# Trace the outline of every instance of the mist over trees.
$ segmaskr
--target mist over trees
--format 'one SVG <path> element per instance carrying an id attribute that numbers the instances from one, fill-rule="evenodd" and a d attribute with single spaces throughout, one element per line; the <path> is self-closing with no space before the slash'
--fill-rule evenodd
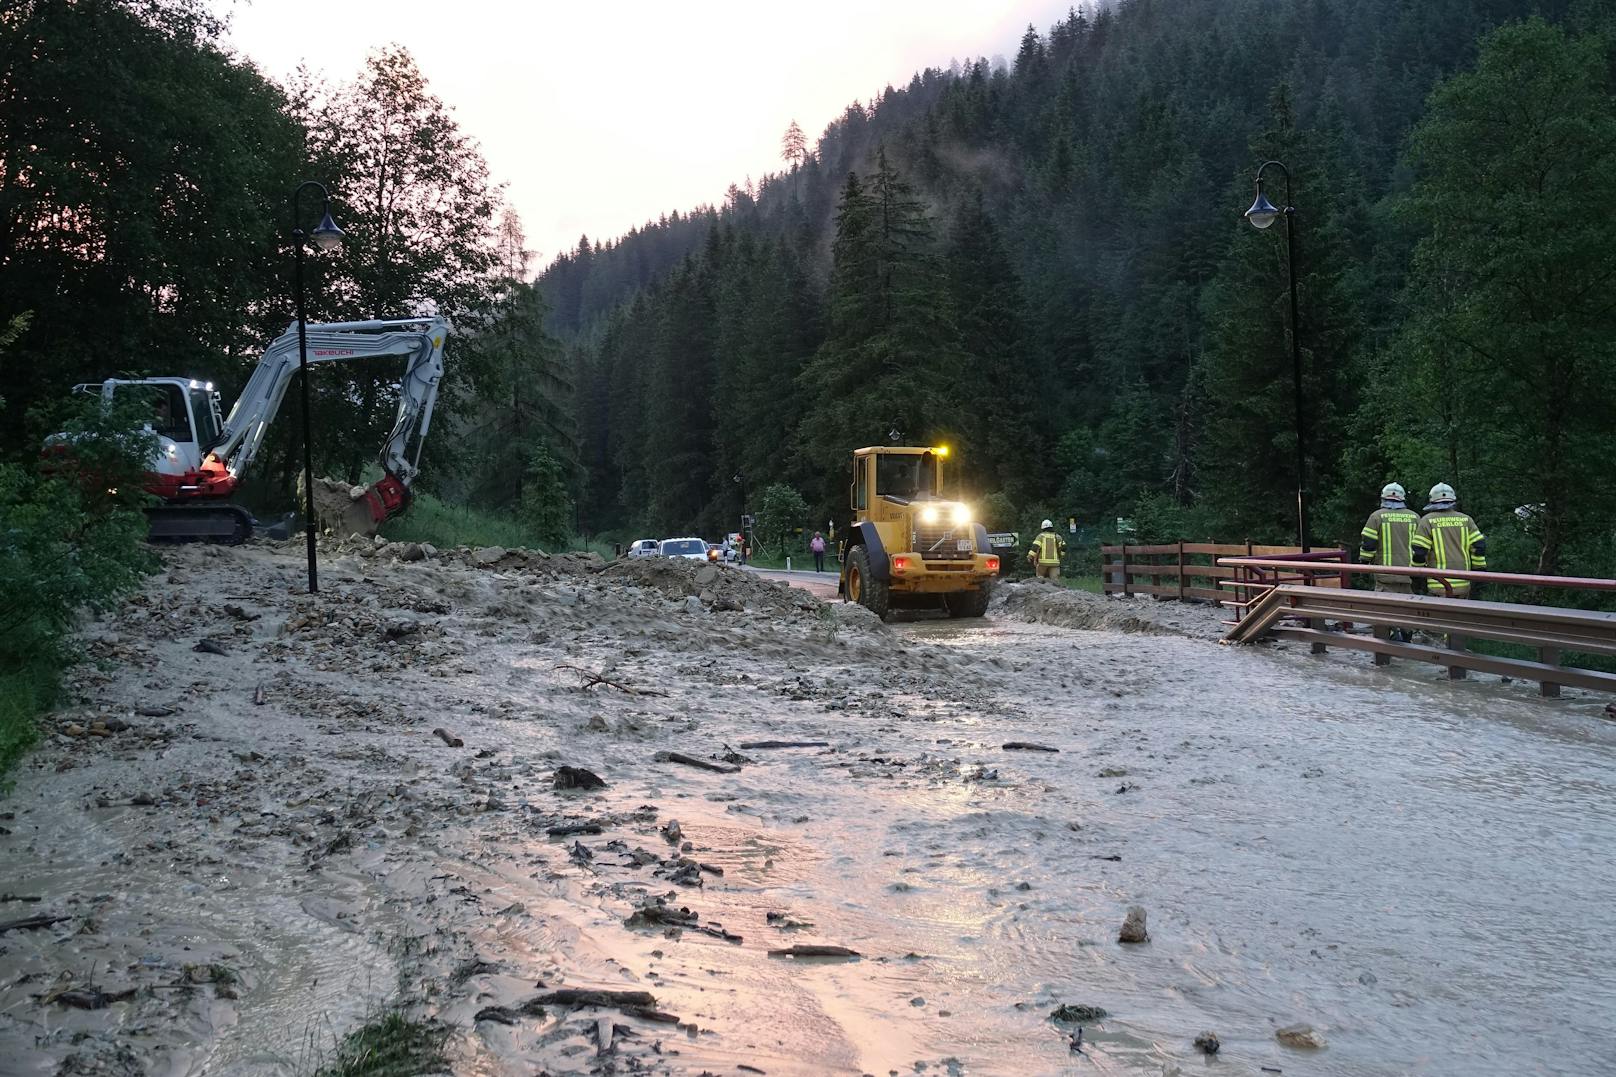
<path id="1" fill-rule="evenodd" d="M 1049 514 L 1105 529 L 1132 516 L 1142 537 L 1283 540 L 1294 534 L 1295 444 L 1283 227 L 1259 233 L 1243 221 L 1257 164 L 1276 157 L 1292 172 L 1315 542 L 1351 541 L 1382 482 L 1395 479 L 1417 492 L 1451 481 L 1519 568 L 1613 569 L 1608 486 L 1590 491 L 1613 406 L 1609 215 L 1576 209 L 1609 204 L 1612 19 L 1598 3 L 1465 0 L 1413 5 L 1393 0 L 1248 0 L 1234 5 L 1127 0 L 1026 32 L 1012 64 L 933 68 L 848 109 L 798 156 L 789 127 L 782 145 L 788 167 L 716 206 L 674 213 L 606 243 L 584 238 L 539 278 L 555 333 L 576 344 L 585 526 L 616 531 L 728 531 L 740 509 L 740 472 L 753 492 L 780 481 L 808 495 L 813 520 L 844 516 L 847 451 L 899 433 L 903 441 L 953 444 L 967 496 L 990 501 L 1007 526 Z"/>

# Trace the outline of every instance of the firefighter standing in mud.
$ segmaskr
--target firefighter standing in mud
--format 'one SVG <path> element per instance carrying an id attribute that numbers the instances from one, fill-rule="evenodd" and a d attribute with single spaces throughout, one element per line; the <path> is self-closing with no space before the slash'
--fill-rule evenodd
<path id="1" fill-rule="evenodd" d="M 1413 563 L 1417 566 L 1430 565 L 1438 569 L 1482 570 L 1486 568 L 1486 540 L 1473 519 L 1456 508 L 1457 497 L 1453 486 L 1439 482 L 1430 489 L 1425 515 L 1421 518 L 1411 540 Z M 1469 580 L 1448 579 L 1447 583 L 1453 598 L 1469 598 L 1473 587 Z M 1433 577 L 1426 580 L 1427 591 L 1433 595 L 1445 598 L 1450 594 L 1442 579 Z"/>
<path id="2" fill-rule="evenodd" d="M 1065 541 L 1055 530 L 1051 520 L 1043 519 L 1040 532 L 1034 537 L 1027 559 L 1033 564 L 1037 578 L 1059 579 L 1061 559 L 1065 552 Z"/>
<path id="3" fill-rule="evenodd" d="M 1419 515 L 1407 507 L 1405 487 L 1395 482 L 1385 484 L 1380 493 L 1380 505 L 1367 519 L 1362 530 L 1358 558 L 1360 563 L 1408 568 L 1412 563 L 1413 535 L 1419 523 Z M 1374 576 L 1374 590 L 1407 594 L 1412 593 L 1412 577 L 1392 574 Z"/>

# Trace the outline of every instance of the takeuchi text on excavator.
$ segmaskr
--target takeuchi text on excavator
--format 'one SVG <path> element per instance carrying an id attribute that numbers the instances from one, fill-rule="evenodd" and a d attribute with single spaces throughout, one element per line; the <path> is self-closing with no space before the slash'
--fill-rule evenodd
<path id="1" fill-rule="evenodd" d="M 254 519 L 246 509 L 229 501 L 261 446 L 300 362 L 296 323 L 267 348 L 227 416 L 222 416 L 220 398 L 212 383 L 181 377 L 115 379 L 75 386 L 75 391 L 97 393 L 107 402 L 133 395 L 149 406 L 149 423 L 158 448 L 146 474 L 145 488 L 161 501 L 148 510 L 151 539 L 238 544 L 251 537 Z M 398 514 L 407 506 L 444 370 L 443 351 L 449 324 L 441 317 L 310 324 L 306 326 L 307 363 L 313 365 L 383 357 L 405 359 L 396 418 L 378 456 L 384 475 L 355 499 L 363 502 L 373 524 Z"/>
<path id="2" fill-rule="evenodd" d="M 952 617 L 981 617 L 987 609 L 993 578 L 999 573 L 1000 557 L 990 551 L 986 529 L 974 520 L 969 504 L 944 497 L 944 470 L 948 447 L 870 447 L 856 449 L 852 455 L 852 481 L 849 492 L 853 516 L 842 558 L 839 591 L 846 599 L 863 605 L 884 619 L 894 608 L 942 608 Z"/>

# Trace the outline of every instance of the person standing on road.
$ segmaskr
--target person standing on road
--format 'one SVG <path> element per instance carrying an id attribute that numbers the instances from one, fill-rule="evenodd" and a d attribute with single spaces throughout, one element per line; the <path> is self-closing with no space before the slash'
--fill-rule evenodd
<path id="1" fill-rule="evenodd" d="M 821 532 L 816 531 L 810 543 L 810 549 L 814 557 L 816 572 L 824 572 L 824 556 L 826 548 L 825 540 Z"/>
<path id="2" fill-rule="evenodd" d="M 1419 514 L 1407 508 L 1405 488 L 1397 482 L 1385 484 L 1380 493 L 1380 506 L 1368 517 L 1362 530 L 1358 556 L 1360 563 L 1406 568 L 1412 564 L 1413 536 L 1420 520 Z M 1374 576 L 1374 590 L 1407 594 L 1412 593 L 1412 577 L 1392 574 Z"/>
<path id="3" fill-rule="evenodd" d="M 1483 570 L 1487 567 L 1485 537 L 1473 519 L 1456 507 L 1457 497 L 1453 486 L 1438 482 L 1429 492 L 1430 502 L 1411 539 L 1412 559 L 1416 566 L 1430 565 L 1438 569 Z M 1447 579 L 1452 598 L 1471 598 L 1472 586 L 1469 580 Z M 1426 581 L 1428 593 L 1445 598 L 1449 593 L 1441 579 L 1432 577 Z"/>
<path id="4" fill-rule="evenodd" d="M 1034 537 L 1027 559 L 1033 564 L 1037 578 L 1059 579 L 1061 559 L 1064 555 L 1066 547 L 1064 539 L 1055 531 L 1051 520 L 1043 519 L 1040 532 Z"/>

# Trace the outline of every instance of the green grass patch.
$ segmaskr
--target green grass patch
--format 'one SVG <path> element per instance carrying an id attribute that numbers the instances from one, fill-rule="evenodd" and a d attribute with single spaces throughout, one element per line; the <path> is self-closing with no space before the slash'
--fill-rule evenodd
<path id="1" fill-rule="evenodd" d="M 428 494 L 416 494 L 406 512 L 383 524 L 379 533 L 390 541 L 429 543 L 442 549 L 458 546 L 495 546 L 537 549 L 554 552 L 591 550 L 609 558 L 612 552 L 610 544 L 574 537 L 558 545 L 543 541 L 519 520 L 511 516 L 448 503 Z"/>
<path id="2" fill-rule="evenodd" d="M 58 686 L 59 667 L 53 662 L 37 662 L 25 666 L 0 672 L 0 776 L 6 774 L 39 738 L 38 718 L 54 703 Z"/>
<path id="3" fill-rule="evenodd" d="M 1103 593 L 1103 577 L 1099 575 L 1083 575 L 1068 577 L 1063 576 L 1059 581 L 1062 585 L 1070 589 L 1079 590 L 1097 594 Z"/>
<path id="4" fill-rule="evenodd" d="M 443 1048 L 449 1029 L 436 1023 L 413 1021 L 398 1010 L 389 1010 L 344 1037 L 337 1047 L 334 1058 L 317 1071 L 316 1077 L 408 1077 L 444 1070 L 447 1064 Z"/>

